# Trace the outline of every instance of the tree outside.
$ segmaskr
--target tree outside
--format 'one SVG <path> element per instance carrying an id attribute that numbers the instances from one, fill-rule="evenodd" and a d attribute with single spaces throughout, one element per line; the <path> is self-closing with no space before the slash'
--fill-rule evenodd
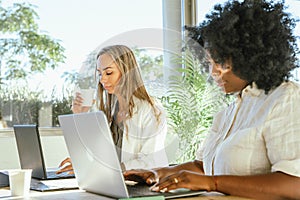
<path id="1" fill-rule="evenodd" d="M 38 17 L 33 5 L 25 3 L 14 3 L 12 6 L 4 7 L 2 1 L 0 0 L 0 31 L 1 35 L 0 42 L 1 47 L 0 52 L 1 61 L 0 66 L 1 83 L 7 80 L 24 79 L 33 74 L 45 71 L 48 68 L 57 68 L 58 64 L 64 62 L 65 57 L 64 54 L 65 48 L 61 46 L 60 41 L 54 39 L 40 30 L 37 23 Z"/>
<path id="2" fill-rule="evenodd" d="M 59 126 L 57 118 L 58 115 L 71 113 L 70 104 L 72 99 L 73 93 L 69 86 L 96 87 L 95 73 L 96 63 L 96 50 L 91 52 L 83 63 L 83 67 L 81 71 L 77 72 L 65 72 L 63 75 L 66 87 L 62 98 L 57 98 L 57 91 L 53 90 L 50 101 L 45 101 L 45 95 L 42 88 L 35 91 L 32 91 L 26 86 L 33 74 L 42 73 L 47 69 L 54 69 L 65 60 L 64 52 L 65 50 L 59 41 L 54 39 L 40 30 L 37 23 L 38 16 L 33 5 L 22 3 L 17 3 L 7 7 L 3 7 L 3 0 L 0 0 L 0 91 L 0 110 L 3 118 L 7 118 L 9 127 L 15 124 L 33 123 L 43 125 L 41 117 L 47 115 L 47 126 Z M 215 112 L 216 104 L 221 105 L 224 99 L 217 95 L 212 96 L 213 87 L 206 84 L 206 78 L 207 74 L 201 70 L 201 64 L 187 55 L 179 60 L 186 68 L 180 70 L 179 76 L 174 78 L 171 83 L 171 87 L 165 92 L 165 88 L 163 82 L 163 57 L 162 53 L 151 56 L 146 49 L 142 49 L 134 48 L 134 52 L 141 69 L 145 85 L 151 95 L 158 97 L 162 100 L 168 112 L 169 120 L 170 132 L 177 134 L 182 142 L 180 147 L 183 152 L 179 157 L 179 162 L 193 158 L 195 152 L 196 144 L 201 141 L 206 132 L 211 122 L 213 113 Z"/>
<path id="3" fill-rule="evenodd" d="M 52 123 L 46 123 L 50 126 L 58 126 L 58 122 L 57 118 L 58 114 L 71 113 L 70 106 L 72 95 L 72 90 L 76 85 L 82 87 L 95 87 L 96 83 L 95 75 L 96 57 L 96 51 L 92 51 L 87 57 L 83 64 L 85 70 L 77 72 L 65 72 L 62 76 L 65 80 L 65 86 L 63 97 L 58 99 L 56 95 L 57 91 L 53 89 L 50 102 L 45 100 L 45 95 L 42 88 L 33 91 L 27 86 L 35 74 L 42 73 L 49 68 L 53 69 L 63 63 L 65 58 L 64 53 L 65 49 L 60 43 L 60 41 L 52 38 L 39 29 L 37 21 L 39 17 L 35 6 L 27 3 L 15 3 L 4 7 L 4 1 L 0 0 L 0 46 L 4 48 L 0 48 L 0 107 L 3 118 L 8 121 L 9 126 L 15 123 L 35 123 L 39 124 L 40 115 L 48 115 L 52 119 Z M 146 50 L 135 49 L 135 51 L 146 81 L 150 87 L 155 88 L 153 85 L 158 82 L 157 80 L 162 78 L 162 54 L 153 58 L 147 54 Z"/>
<path id="4" fill-rule="evenodd" d="M 15 3 L 11 5 L 5 6 L 4 1 L 0 0 L 0 87 L 1 92 L 0 103 L 0 108 L 3 119 L 8 120 L 8 125 L 12 125 L 14 123 L 38 123 L 38 113 L 44 103 L 43 100 L 43 90 L 39 89 L 36 91 L 30 91 L 28 84 L 34 74 L 41 73 L 50 68 L 53 69 L 60 65 L 58 63 L 63 63 L 65 58 L 64 53 L 65 50 L 58 40 L 54 39 L 39 29 L 37 22 L 39 18 L 34 6 L 26 3 Z"/>

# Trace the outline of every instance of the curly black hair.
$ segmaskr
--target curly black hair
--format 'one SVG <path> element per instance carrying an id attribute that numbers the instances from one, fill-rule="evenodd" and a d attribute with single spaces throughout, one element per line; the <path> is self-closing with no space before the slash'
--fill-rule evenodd
<path id="1" fill-rule="evenodd" d="M 296 36 L 293 35 L 293 29 L 295 28 L 297 20 L 291 17 L 291 14 L 285 12 L 286 7 L 283 1 L 276 3 L 272 1 L 260 0 L 245 0 L 241 2 L 237 0 L 230 0 L 222 5 L 220 4 L 214 6 L 214 10 L 209 14 L 206 15 L 206 20 L 198 26 L 192 27 L 185 27 L 188 32 L 188 36 L 199 44 L 209 49 L 212 59 L 221 64 L 228 59 L 232 59 L 232 69 L 235 74 L 249 83 L 255 82 L 259 89 L 263 89 L 266 93 L 291 77 L 291 71 L 299 66 L 297 55 L 299 52 L 296 42 Z M 196 46 L 191 45 L 191 49 Z"/>

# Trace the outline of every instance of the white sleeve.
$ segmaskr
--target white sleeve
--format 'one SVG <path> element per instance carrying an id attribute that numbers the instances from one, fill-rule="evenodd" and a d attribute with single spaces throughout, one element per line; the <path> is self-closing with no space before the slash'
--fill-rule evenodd
<path id="1" fill-rule="evenodd" d="M 265 140 L 269 159 L 271 163 L 272 167 L 272 172 L 278 171 L 286 173 L 295 176 L 300 177 L 300 118 L 299 116 L 300 112 L 300 108 L 299 104 L 300 100 L 300 95 L 299 88 L 295 90 L 288 90 L 285 97 L 280 97 L 278 103 L 277 103 L 267 121 L 267 130 L 264 135 Z"/>

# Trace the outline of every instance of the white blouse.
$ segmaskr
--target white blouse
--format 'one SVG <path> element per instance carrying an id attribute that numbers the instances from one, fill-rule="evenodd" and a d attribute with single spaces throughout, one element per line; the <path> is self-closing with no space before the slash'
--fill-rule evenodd
<path id="1" fill-rule="evenodd" d="M 242 92 L 242 98 L 238 98 L 224 110 L 217 114 L 214 119 L 210 133 L 201 147 L 198 152 L 197 159 L 203 160 L 205 173 L 209 175 L 213 174 L 218 175 L 250 175 L 261 174 L 279 171 L 288 174 L 300 177 L 300 86 L 292 82 L 284 82 L 278 87 L 267 94 L 262 90 L 257 89 L 256 85 L 246 87 Z"/>
<path id="2" fill-rule="evenodd" d="M 134 104 L 133 117 L 125 121 L 122 145 L 121 161 L 125 166 L 126 169 L 141 168 L 152 168 L 166 166 L 168 165 L 168 161 L 167 156 L 165 149 L 165 140 L 167 132 L 167 123 L 166 114 L 164 110 L 162 105 L 157 100 L 155 103 L 156 108 L 161 112 L 158 122 L 154 114 L 154 111 L 152 107 L 148 102 L 135 98 L 134 99 Z M 128 128 L 127 130 L 126 125 Z"/>

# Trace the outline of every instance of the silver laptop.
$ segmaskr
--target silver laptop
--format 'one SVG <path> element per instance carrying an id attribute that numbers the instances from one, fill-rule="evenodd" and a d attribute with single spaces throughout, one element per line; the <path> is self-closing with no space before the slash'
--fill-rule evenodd
<path id="1" fill-rule="evenodd" d="M 40 137 L 38 126 L 34 124 L 30 124 L 26 125 L 13 125 L 16 141 L 20 164 L 22 169 L 32 169 L 32 178 L 37 179 L 32 181 L 31 189 L 42 191 L 53 190 L 59 189 L 62 187 L 49 187 L 38 180 L 50 180 L 70 178 L 76 177 L 72 174 L 64 173 L 60 174 L 56 174 L 57 168 L 46 168 L 44 160 L 43 152 Z M 65 189 L 73 189 L 74 187 L 71 188 L 66 186 Z"/>
<path id="2" fill-rule="evenodd" d="M 58 117 L 72 162 L 75 174 L 80 188 L 89 192 L 111 197 L 118 198 L 138 197 L 158 195 L 163 195 L 167 198 L 196 195 L 203 193 L 205 191 L 190 191 L 182 190 L 175 192 L 163 193 L 151 192 L 148 185 L 136 185 L 134 186 L 126 185 L 122 172 L 120 164 L 110 130 L 106 117 L 102 111 L 94 112 L 76 114 L 62 115 Z"/>

